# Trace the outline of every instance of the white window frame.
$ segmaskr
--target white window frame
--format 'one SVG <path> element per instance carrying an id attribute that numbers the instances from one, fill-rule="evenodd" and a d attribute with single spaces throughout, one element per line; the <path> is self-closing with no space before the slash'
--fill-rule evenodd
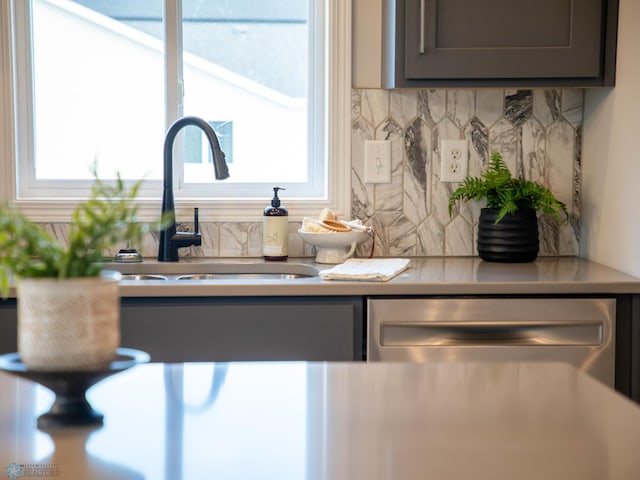
<path id="1" fill-rule="evenodd" d="M 16 49 L 28 43 L 14 41 L 19 32 L 14 23 L 15 11 L 29 3 L 22 0 L 0 1 L 0 199 L 13 201 L 30 219 L 41 222 L 67 222 L 74 207 L 88 193 L 87 182 L 39 182 L 38 195 L 34 195 L 34 185 L 30 185 L 29 176 L 20 173 L 33 171 L 33 143 L 30 131 L 23 125 L 33 125 L 31 98 L 15 80 L 18 73 L 22 76 L 30 73 L 30 52 L 21 52 Z M 328 36 L 327 69 L 322 75 L 325 79 L 324 104 L 326 111 L 324 123 L 325 174 L 328 178 L 326 191 L 314 198 L 285 197 L 292 221 L 299 221 L 305 216 L 315 216 L 324 208 L 329 208 L 345 218 L 350 215 L 351 165 L 350 125 L 351 121 L 351 0 L 312 0 L 315 9 L 325 9 L 326 32 Z M 181 191 L 177 186 L 175 194 L 178 218 L 190 219 L 194 207 L 198 207 L 201 220 L 217 222 L 261 221 L 261 214 L 271 193 L 268 188 L 263 199 L 208 198 L 186 191 Z M 142 221 L 157 218 L 161 203 L 161 182 L 146 182 L 138 201 Z M 166 125 L 182 115 L 178 101 L 170 102 L 181 94 L 182 83 L 177 68 L 166 78 L 168 105 L 176 105 L 175 109 L 167 111 Z M 177 0 L 166 0 L 166 36 L 179 34 L 181 14 Z M 178 161 L 174 168 L 182 168 Z"/>

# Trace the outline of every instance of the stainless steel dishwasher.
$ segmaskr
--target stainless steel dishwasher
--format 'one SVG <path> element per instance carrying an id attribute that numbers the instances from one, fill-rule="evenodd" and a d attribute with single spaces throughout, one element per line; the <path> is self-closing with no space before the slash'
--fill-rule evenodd
<path id="1" fill-rule="evenodd" d="M 566 361 L 610 386 L 614 387 L 615 321 L 615 299 L 607 298 L 439 298 L 370 298 L 367 302 L 367 361 L 374 361 Z"/>

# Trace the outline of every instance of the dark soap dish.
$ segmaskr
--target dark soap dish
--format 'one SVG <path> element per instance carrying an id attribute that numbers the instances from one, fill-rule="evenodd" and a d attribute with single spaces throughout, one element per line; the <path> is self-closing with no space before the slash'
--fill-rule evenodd
<path id="1" fill-rule="evenodd" d="M 107 368 L 90 371 L 36 371 L 30 370 L 21 362 L 19 353 L 11 353 L 0 356 L 0 370 L 34 381 L 51 390 L 55 395 L 55 401 L 48 412 L 38 417 L 36 426 L 43 429 L 71 426 L 98 426 L 103 424 L 103 415 L 93 409 L 86 397 L 87 390 L 103 379 L 137 365 L 149 362 L 150 356 L 145 352 L 133 349 L 123 348 L 117 348 L 117 357 Z"/>

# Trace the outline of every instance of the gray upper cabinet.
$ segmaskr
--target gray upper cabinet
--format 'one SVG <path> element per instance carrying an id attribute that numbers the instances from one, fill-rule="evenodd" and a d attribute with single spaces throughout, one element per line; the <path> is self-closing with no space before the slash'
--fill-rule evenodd
<path id="1" fill-rule="evenodd" d="M 618 0 L 354 0 L 354 86 L 363 88 L 486 86 L 593 86 L 614 85 Z"/>

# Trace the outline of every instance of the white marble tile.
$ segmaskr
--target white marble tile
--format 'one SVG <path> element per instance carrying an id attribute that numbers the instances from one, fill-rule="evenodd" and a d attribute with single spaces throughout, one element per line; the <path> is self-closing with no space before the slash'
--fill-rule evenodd
<path id="1" fill-rule="evenodd" d="M 454 217 L 458 215 L 463 217 L 466 221 L 472 225 L 476 224 L 478 222 L 480 211 L 486 204 L 485 200 L 480 201 L 472 200 L 470 201 L 459 201 L 453 206 L 449 222 Z M 457 188 L 458 184 L 455 184 L 452 189 Z"/>
<path id="2" fill-rule="evenodd" d="M 581 155 L 582 133 L 581 127 L 576 132 L 576 143 L 574 149 L 574 154 L 575 156 L 573 164 L 573 204 L 567 206 L 569 210 L 575 217 L 577 223 L 580 222 L 582 211 L 582 174 Z M 578 233 L 581 228 L 577 228 Z"/>
<path id="3" fill-rule="evenodd" d="M 360 112 L 361 116 L 372 126 L 376 128 L 388 117 L 390 112 L 389 101 L 390 94 L 389 90 L 375 89 L 362 90 L 360 105 L 361 105 Z"/>
<path id="4" fill-rule="evenodd" d="M 402 210 L 404 214 L 414 225 L 418 225 L 427 215 L 428 201 L 430 197 L 430 181 L 431 153 L 431 131 L 424 122 L 417 120 L 407 131 L 404 140 L 405 154 L 403 168 L 403 203 Z"/>
<path id="5" fill-rule="evenodd" d="M 351 118 L 353 119 L 357 118 L 361 115 L 362 105 L 362 94 L 366 91 L 361 89 L 351 89 Z"/>
<path id="6" fill-rule="evenodd" d="M 558 90 L 546 89 L 537 89 L 533 91 L 533 115 L 543 126 L 548 127 L 560 114 L 560 94 Z"/>
<path id="7" fill-rule="evenodd" d="M 496 151 L 501 152 L 504 161 L 514 176 L 517 170 L 517 162 L 520 149 L 520 142 L 519 129 L 510 122 L 503 118 L 498 121 L 490 128 L 489 135 L 489 153 Z"/>
<path id="8" fill-rule="evenodd" d="M 391 90 L 390 97 L 390 115 L 402 128 L 406 128 L 409 124 L 415 120 L 418 115 L 418 99 L 417 92 L 412 89 L 397 89 Z"/>
<path id="9" fill-rule="evenodd" d="M 157 257 L 159 248 L 158 236 L 155 234 L 150 232 L 144 235 L 140 246 L 136 246 L 140 254 L 144 257 Z"/>
<path id="10" fill-rule="evenodd" d="M 418 105 L 419 115 L 428 125 L 435 125 L 444 119 L 446 115 L 446 101 L 447 91 L 443 89 L 436 90 L 418 90 Z"/>
<path id="11" fill-rule="evenodd" d="M 257 222 L 247 224 L 247 256 L 252 257 L 262 257 L 263 255 L 262 245 L 263 239 L 263 226 L 262 222 Z M 299 236 L 291 233 L 292 228 L 294 232 L 297 231 L 296 225 L 297 225 L 298 229 L 300 224 L 294 224 L 291 221 L 289 227 L 290 232 L 289 235 L 289 240 L 294 240 L 294 247 L 296 246 L 294 238 Z"/>
<path id="12" fill-rule="evenodd" d="M 478 176 L 486 170 L 486 166 L 490 155 L 489 148 L 489 129 L 475 116 L 467 125 L 464 132 L 464 136 L 468 140 L 469 144 L 468 176 Z"/>
<path id="13" fill-rule="evenodd" d="M 583 113 L 584 93 L 584 89 L 562 89 L 561 108 L 562 114 L 569 123 L 574 127 L 582 124 L 583 120 Z"/>
<path id="14" fill-rule="evenodd" d="M 431 132 L 420 120 L 416 120 L 405 132 L 404 142 L 405 152 L 405 166 L 409 169 L 409 173 L 413 176 L 416 182 L 426 190 L 427 188 L 427 167 L 431 158 Z"/>
<path id="15" fill-rule="evenodd" d="M 242 257 L 248 255 L 248 248 L 247 244 L 248 238 L 248 224 L 239 222 L 237 223 L 221 223 L 219 226 L 219 237 L 220 241 L 219 250 L 219 255 L 223 257 Z"/>
<path id="16" fill-rule="evenodd" d="M 569 123 L 560 118 L 548 128 L 547 135 L 548 181 L 550 189 L 558 199 L 568 205 L 572 205 L 573 201 L 574 176 L 574 158 L 575 132 Z"/>
<path id="17" fill-rule="evenodd" d="M 440 145 L 441 140 L 454 139 L 461 139 L 464 131 L 458 127 L 454 122 L 447 118 L 445 118 L 434 127 L 432 129 L 432 139 L 433 143 L 432 147 L 435 155 L 437 149 L 437 157 L 439 157 Z M 439 162 L 439 158 L 436 158 L 437 161 L 433 163 Z"/>
<path id="18" fill-rule="evenodd" d="M 397 236 L 396 223 L 402 215 L 398 212 L 382 211 L 378 211 L 366 223 L 373 228 L 375 235 L 376 242 L 375 249 L 375 256 L 387 256 L 391 255 L 391 246 L 393 239 Z"/>
<path id="19" fill-rule="evenodd" d="M 461 89 L 456 90 L 447 90 L 447 116 L 460 128 L 464 128 L 466 125 L 474 115 L 475 111 L 475 90 Z"/>
<path id="20" fill-rule="evenodd" d="M 533 115 L 533 99 L 532 90 L 509 90 L 505 91 L 505 98 L 504 115 L 506 119 L 516 126 L 520 126 Z"/>
<path id="21" fill-rule="evenodd" d="M 558 251 L 558 255 L 566 255 L 570 256 L 579 254 L 579 244 L 574 229 L 571 224 L 567 223 L 559 225 Z"/>
<path id="22" fill-rule="evenodd" d="M 434 179 L 432 186 L 431 194 L 430 209 L 429 213 L 437 219 L 442 224 L 446 225 L 451 220 L 448 212 L 448 205 L 449 197 L 454 189 L 454 185 L 449 183 L 445 183 L 437 181 Z"/>
<path id="23" fill-rule="evenodd" d="M 202 222 L 199 227 L 202 234 L 202 245 L 200 248 L 203 256 L 208 257 L 215 257 L 220 255 L 219 224 L 208 222 Z"/>
<path id="24" fill-rule="evenodd" d="M 374 189 L 373 185 L 369 185 L 364 182 L 364 141 L 374 139 L 374 130 L 369 124 L 361 119 L 356 119 L 352 125 L 351 160 L 352 210 L 354 214 L 370 216 L 374 210 Z"/>
<path id="25" fill-rule="evenodd" d="M 490 127 L 499 119 L 502 118 L 504 109 L 504 92 L 500 89 L 479 89 L 476 93 L 476 116 L 485 126 Z"/>
<path id="26" fill-rule="evenodd" d="M 457 216 L 446 226 L 444 235 L 445 239 L 445 255 L 450 256 L 468 256 L 474 254 L 473 235 L 473 228 L 462 216 Z"/>
<path id="27" fill-rule="evenodd" d="M 404 217 L 400 217 L 392 225 L 388 232 L 389 240 L 389 255 L 394 256 L 416 256 L 416 227 Z"/>
<path id="28" fill-rule="evenodd" d="M 525 177 L 529 180 L 543 184 L 545 183 L 546 161 L 545 149 L 546 143 L 546 134 L 542 126 L 537 119 L 533 118 L 526 122 L 522 127 L 522 160 Z"/>
<path id="29" fill-rule="evenodd" d="M 546 215 L 538 215 L 539 241 L 539 254 L 545 256 L 554 255 L 558 255 L 559 231 L 559 225 L 550 217 Z"/>
<path id="30" fill-rule="evenodd" d="M 444 228 L 434 216 L 430 216 L 421 224 L 417 227 L 417 242 L 416 251 L 417 255 L 432 256 L 441 256 L 445 254 L 444 235 Z"/>
<path id="31" fill-rule="evenodd" d="M 372 253 L 372 248 L 375 248 L 375 240 L 371 238 L 367 238 L 369 239 L 365 240 L 357 246 L 356 251 L 354 256 L 360 258 L 368 258 Z"/>
<path id="32" fill-rule="evenodd" d="M 415 225 L 420 224 L 427 215 L 427 192 L 424 186 L 417 182 L 414 176 L 410 174 L 408 169 L 404 168 L 403 191 L 403 198 L 402 211 L 404 216 Z"/>

